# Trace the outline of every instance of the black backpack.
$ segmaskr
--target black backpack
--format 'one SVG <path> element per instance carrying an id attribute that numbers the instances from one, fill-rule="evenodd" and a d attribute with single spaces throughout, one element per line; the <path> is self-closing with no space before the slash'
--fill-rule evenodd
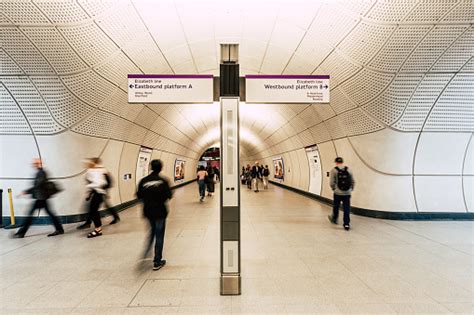
<path id="1" fill-rule="evenodd" d="M 340 168 L 336 167 L 337 172 L 337 187 L 342 191 L 348 191 L 352 186 L 352 179 L 351 175 L 348 171 L 348 170 L 347 166 L 342 169 L 338 169 Z"/>
<path id="2" fill-rule="evenodd" d="M 113 182 L 111 177 L 109 173 L 108 172 L 104 174 L 106 182 L 106 183 L 103 187 L 103 189 L 108 189 L 112 187 L 113 186 Z"/>
<path id="3" fill-rule="evenodd" d="M 269 176 L 269 169 L 265 168 L 263 172 L 264 177 L 265 176 Z"/>

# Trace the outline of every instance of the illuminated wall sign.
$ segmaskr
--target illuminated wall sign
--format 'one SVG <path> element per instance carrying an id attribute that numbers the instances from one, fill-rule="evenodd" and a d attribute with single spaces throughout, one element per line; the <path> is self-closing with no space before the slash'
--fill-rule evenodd
<path id="1" fill-rule="evenodd" d="M 213 103 L 213 75 L 161 75 L 139 74 L 128 74 L 128 99 L 129 103 Z"/>
<path id="2" fill-rule="evenodd" d="M 329 75 L 246 75 L 246 102 L 250 103 L 329 103 Z"/>

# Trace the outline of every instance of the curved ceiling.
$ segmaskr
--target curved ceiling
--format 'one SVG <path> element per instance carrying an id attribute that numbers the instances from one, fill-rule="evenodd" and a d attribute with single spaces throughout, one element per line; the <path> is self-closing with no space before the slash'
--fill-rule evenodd
<path id="1" fill-rule="evenodd" d="M 220 43 L 240 43 L 241 75 L 254 73 L 275 74 L 331 74 L 331 105 L 260 105 L 242 104 L 241 116 L 242 154 L 250 158 L 265 157 L 308 145 L 343 137 L 370 133 L 387 128 L 400 132 L 441 131 L 447 132 L 474 131 L 472 101 L 474 63 L 472 58 L 474 29 L 471 22 L 474 13 L 472 1 L 306 1 L 92 1 L 88 0 L 66 1 L 35 0 L 31 1 L 12 1 L 4 0 L 0 14 L 0 35 L 2 42 L 0 49 L 1 77 L 0 94 L 10 118 L 1 124 L 0 134 L 57 134 L 68 130 L 73 132 L 163 148 L 179 155 L 198 158 L 204 150 L 218 141 L 218 105 L 179 104 L 144 105 L 127 103 L 126 74 L 134 73 L 218 73 Z M 41 120 L 35 120 L 32 116 L 40 114 Z M 453 100 L 453 93 L 462 100 Z"/>

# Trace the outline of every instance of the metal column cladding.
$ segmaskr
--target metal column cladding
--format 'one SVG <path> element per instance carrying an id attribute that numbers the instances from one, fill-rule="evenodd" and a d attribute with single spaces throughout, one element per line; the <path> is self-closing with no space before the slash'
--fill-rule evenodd
<path id="1" fill-rule="evenodd" d="M 238 84 L 239 80 L 238 53 L 238 45 L 227 45 L 221 45 L 221 91 L 220 95 L 221 111 L 221 202 L 220 212 L 221 244 L 221 278 L 220 293 L 223 295 L 241 295 L 240 259 L 241 255 L 240 248 L 240 205 L 239 154 L 239 105 L 240 101 Z"/>

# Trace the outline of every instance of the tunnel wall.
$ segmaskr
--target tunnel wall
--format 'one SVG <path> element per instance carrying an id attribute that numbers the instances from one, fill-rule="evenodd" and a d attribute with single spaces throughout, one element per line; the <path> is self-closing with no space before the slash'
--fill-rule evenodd
<path id="1" fill-rule="evenodd" d="M 68 131 L 59 135 L 49 136 L 37 136 L 38 147 L 46 169 L 50 177 L 65 190 L 51 199 L 53 209 L 63 216 L 73 216 L 85 212 L 85 187 L 83 159 L 98 156 L 103 160 L 103 164 L 111 174 L 113 179 L 113 186 L 109 192 L 109 204 L 116 207 L 136 199 L 136 171 L 138 154 L 140 149 L 140 145 L 109 139 L 104 139 L 72 133 Z M 4 208 L 8 209 L 8 196 L 5 188 L 12 188 L 15 195 L 31 186 L 34 172 L 30 165 L 32 158 L 39 156 L 33 136 L 21 135 L 23 136 L 2 136 L 1 185 L 4 190 L 3 199 Z M 194 179 L 195 168 L 197 164 L 196 160 L 171 153 L 154 149 L 152 153 L 152 159 L 161 159 L 164 164 L 162 175 L 168 178 L 171 187 Z M 18 198 L 14 197 L 15 215 L 21 217 L 27 214 L 31 203 L 30 198 Z M 174 183 L 174 163 L 177 158 L 186 161 L 185 181 Z M 132 179 L 124 179 L 124 174 L 132 174 Z M 4 217 L 9 214 L 5 210 Z"/>
<path id="2" fill-rule="evenodd" d="M 303 5 L 276 2 L 264 10 L 258 3 L 248 3 L 238 10 L 228 10 L 226 3 L 199 2 L 158 5 L 148 1 L 58 1 L 20 0 L 3 2 L 0 17 L 0 103 L 1 187 L 22 190 L 31 178 L 30 158 L 41 154 L 53 177 L 63 182 L 66 190 L 55 198 L 55 206 L 60 214 L 78 213 L 82 207 L 80 200 L 84 189 L 80 161 L 92 155 L 102 155 L 106 165 L 116 173 L 117 183 L 112 194 L 113 203 L 123 202 L 133 197 L 133 181 L 121 181 L 124 173 L 133 172 L 139 146 L 151 147 L 165 162 L 165 173 L 171 178 L 173 160 L 177 157 L 187 159 L 187 176 L 193 175 L 196 161 L 204 150 L 219 143 L 219 119 L 217 106 L 210 104 L 128 104 L 126 75 L 147 73 L 172 74 L 218 73 L 220 59 L 216 45 L 220 42 L 238 42 L 240 46 L 239 60 L 242 74 L 330 74 L 331 104 L 249 104 L 241 106 L 241 161 L 265 160 L 270 164 L 272 157 L 283 156 L 289 171 L 283 184 L 305 192 L 308 184 L 307 164 L 303 149 L 314 144 L 319 145 L 325 173 L 337 154 L 343 156 L 356 175 L 357 183 L 353 204 L 364 209 L 397 213 L 473 213 L 473 171 L 474 93 L 473 24 L 474 5 L 471 0 L 447 1 L 308 1 Z M 18 215 L 24 214 L 27 201 L 15 199 Z M 323 178 L 323 197 L 331 198 L 327 178 Z M 206 18 L 196 19 L 196 11 L 205 13 Z M 233 20 L 223 29 L 221 23 Z"/>
<path id="3" fill-rule="evenodd" d="M 325 175 L 335 166 L 334 161 L 335 156 L 343 156 L 346 165 L 354 172 L 356 187 L 352 197 L 352 205 L 363 210 L 361 214 L 372 215 L 366 211 L 382 212 L 376 216 L 384 218 L 383 212 L 392 212 L 384 217 L 397 218 L 396 213 L 401 218 L 415 219 L 418 217 L 409 214 L 419 214 L 418 218 L 455 218 L 457 214 L 470 213 L 474 211 L 473 196 L 472 133 L 423 133 L 419 137 L 415 134 L 398 133 L 388 128 L 367 135 L 343 138 L 324 142 L 318 144 L 322 168 L 322 193 L 318 195 L 326 199 L 332 200 L 332 192 L 329 185 L 329 178 Z M 308 160 L 304 147 L 261 159 L 261 163 L 269 165 L 271 172 L 270 180 L 284 185 L 308 193 L 310 177 Z M 283 181 L 274 178 L 273 158 L 282 157 L 285 165 L 285 176 Z M 244 163 L 255 163 L 253 159 Z M 445 215 L 450 213 L 455 216 Z M 465 218 L 470 216 L 459 216 Z"/>

